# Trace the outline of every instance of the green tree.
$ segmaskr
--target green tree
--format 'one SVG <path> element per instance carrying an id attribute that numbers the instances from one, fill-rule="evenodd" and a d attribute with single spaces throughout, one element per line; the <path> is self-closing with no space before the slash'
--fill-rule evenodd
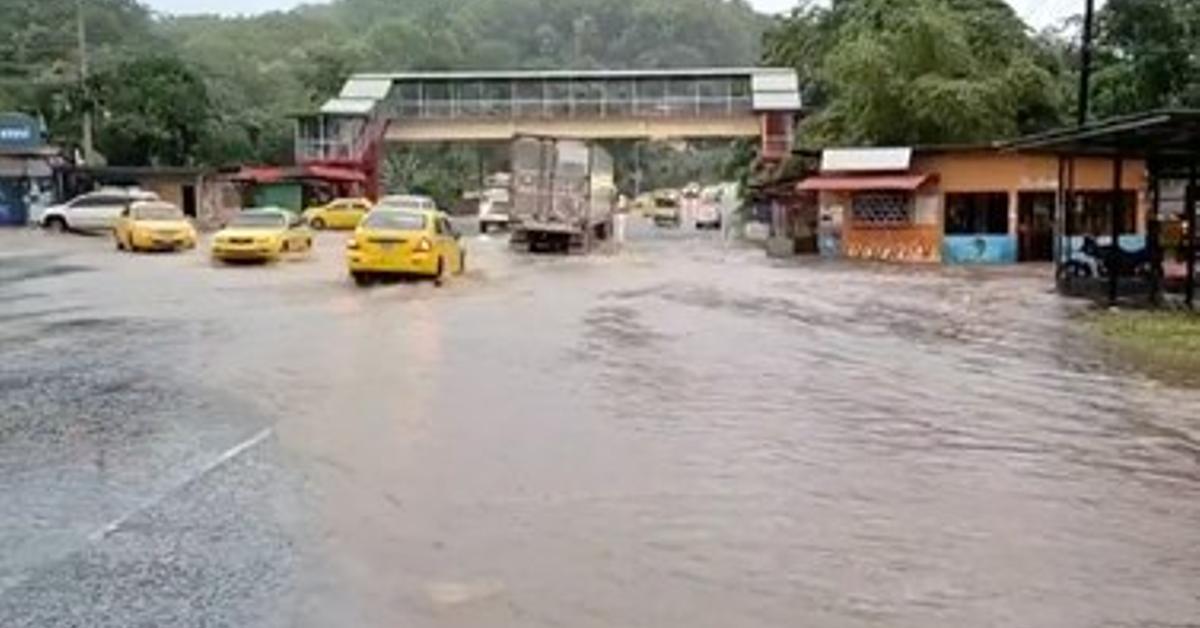
<path id="1" fill-rule="evenodd" d="M 778 22 L 765 36 L 765 62 L 795 67 L 806 85 L 807 105 L 816 111 L 801 127 L 802 137 L 809 144 L 920 144 L 987 141 L 1059 124 L 1063 107 L 1058 68 L 1048 63 L 1016 14 L 1002 0 L 836 0 L 827 8 L 809 2 Z"/>
<path id="2" fill-rule="evenodd" d="M 1196 89 L 1200 72 L 1200 60 L 1194 52 L 1200 47 L 1200 12 L 1194 4 L 1175 0 L 1110 0 L 1100 13 L 1096 65 L 1093 87 L 1093 114 L 1103 117 L 1162 107 L 1200 106 L 1200 92 Z"/>
<path id="3" fill-rule="evenodd" d="M 192 163 L 209 115 L 208 97 L 203 82 L 187 65 L 174 57 L 139 57 L 91 78 L 87 87 L 96 110 L 98 147 L 111 163 L 126 165 L 182 165 Z"/>

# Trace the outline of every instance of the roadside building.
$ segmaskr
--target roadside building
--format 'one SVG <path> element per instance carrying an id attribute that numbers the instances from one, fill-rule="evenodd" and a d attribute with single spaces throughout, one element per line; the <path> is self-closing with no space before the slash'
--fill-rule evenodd
<path id="1" fill-rule="evenodd" d="M 53 202 L 55 186 L 54 181 L 54 168 L 62 161 L 59 149 L 46 143 L 43 125 L 36 119 L 20 113 L 0 113 L 0 226 L 18 226 L 27 224 L 31 215 L 35 215 Z"/>
<path id="2" fill-rule="evenodd" d="M 1129 246 L 1124 208 L 1111 205 L 1111 219 L 1095 221 L 1112 230 L 1107 237 L 1091 240 L 1089 260 L 1074 255 L 1080 231 L 1069 223 L 1060 232 L 1061 249 L 1070 247 L 1072 254 L 1058 257 L 1057 286 L 1064 293 L 1103 299 L 1110 304 L 1129 303 L 1173 304 L 1179 295 L 1188 307 L 1195 307 L 1200 244 L 1197 234 L 1197 217 L 1200 204 L 1200 109 L 1166 109 L 1145 111 L 1020 138 L 1005 145 L 1009 151 L 1054 153 L 1067 170 L 1079 170 L 1079 163 L 1101 159 L 1111 164 L 1114 184 L 1120 174 L 1129 172 L 1128 163 L 1144 164 L 1136 170 L 1147 179 L 1147 191 L 1140 205 L 1146 207 L 1146 235 L 1143 247 Z M 1067 199 L 1077 196 L 1071 191 L 1080 186 L 1069 177 L 1063 178 Z M 1105 272 L 1087 272 L 1091 267 Z M 1121 246 L 1109 246 L 1115 239 Z M 1143 212 L 1138 210 L 1139 226 Z"/>
<path id="3" fill-rule="evenodd" d="M 990 264 L 1054 260 L 1061 176 L 1058 155 L 1009 151 L 987 146 L 891 148 L 839 148 L 822 151 L 820 173 L 802 180 L 796 189 L 818 195 L 820 250 L 824 255 L 903 262 L 940 262 L 952 264 Z M 1120 193 L 1114 192 L 1112 160 L 1100 157 L 1081 157 L 1073 161 L 1073 208 L 1066 232 L 1080 235 L 1070 246 L 1080 248 L 1085 234 L 1100 236 L 1113 232 L 1109 220 L 1113 203 L 1120 205 L 1120 243 L 1127 248 L 1145 247 L 1145 164 L 1140 160 L 1129 160 L 1121 170 Z"/>
<path id="4" fill-rule="evenodd" d="M 156 193 L 160 198 L 181 208 L 186 215 L 195 219 L 201 229 L 213 229 L 226 221 L 243 206 L 242 191 L 239 185 L 228 176 L 216 170 L 196 167 L 70 166 L 60 168 L 61 197 L 64 201 L 103 187 L 134 187 Z"/>
<path id="5" fill-rule="evenodd" d="M 323 204 L 335 198 L 361 197 L 366 194 L 367 176 L 361 172 L 347 168 L 323 165 L 307 164 L 295 166 L 247 166 L 230 175 L 230 179 L 242 185 L 246 206 L 275 206 L 298 212 L 310 206 Z"/>

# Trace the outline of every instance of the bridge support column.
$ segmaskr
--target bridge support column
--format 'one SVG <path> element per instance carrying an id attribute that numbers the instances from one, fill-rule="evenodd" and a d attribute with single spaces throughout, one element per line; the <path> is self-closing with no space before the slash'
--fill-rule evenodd
<path id="1" fill-rule="evenodd" d="M 790 155 L 794 139 L 794 126 L 795 120 L 793 112 L 772 111 L 760 114 L 761 139 L 760 144 L 760 158 L 769 161 L 781 161 Z"/>

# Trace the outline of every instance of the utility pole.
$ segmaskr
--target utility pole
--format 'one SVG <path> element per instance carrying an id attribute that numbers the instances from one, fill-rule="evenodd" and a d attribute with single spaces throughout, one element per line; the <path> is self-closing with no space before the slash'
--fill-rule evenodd
<path id="1" fill-rule="evenodd" d="M 83 0 L 76 0 L 77 8 L 77 32 L 79 63 L 79 77 L 81 93 L 83 97 L 82 126 L 82 136 L 81 140 L 84 165 L 90 165 L 94 160 L 92 116 L 90 97 L 87 83 L 88 69 L 88 57 L 86 41 L 86 32 L 83 7 Z"/>
<path id="2" fill-rule="evenodd" d="M 1082 37 L 1080 78 L 1078 100 L 1078 126 L 1084 126 L 1088 119 L 1093 34 L 1094 24 L 1095 0 L 1085 0 L 1085 10 Z"/>

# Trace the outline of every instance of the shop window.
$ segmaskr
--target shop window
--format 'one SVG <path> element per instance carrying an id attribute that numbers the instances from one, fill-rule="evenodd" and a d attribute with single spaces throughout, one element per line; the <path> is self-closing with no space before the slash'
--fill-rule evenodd
<path id="1" fill-rule="evenodd" d="M 851 211 L 852 219 L 856 226 L 865 227 L 886 227 L 909 226 L 913 223 L 914 208 L 912 195 L 903 193 L 861 193 L 853 196 Z"/>
<path id="2" fill-rule="evenodd" d="M 1068 227 L 1068 233 L 1075 235 L 1089 234 L 1099 236 L 1111 234 L 1112 224 L 1111 219 L 1112 213 L 1111 209 L 1114 198 L 1118 199 L 1121 204 L 1119 215 L 1121 233 L 1136 233 L 1136 194 L 1131 191 L 1116 196 L 1111 192 L 1090 192 L 1078 193 L 1070 213 L 1071 223 Z"/>
<path id="3" fill-rule="evenodd" d="M 951 193 L 945 195 L 945 234 L 950 235 L 1007 235 L 1009 231 L 1009 195 L 1003 192 L 990 192 L 988 193 Z"/>

